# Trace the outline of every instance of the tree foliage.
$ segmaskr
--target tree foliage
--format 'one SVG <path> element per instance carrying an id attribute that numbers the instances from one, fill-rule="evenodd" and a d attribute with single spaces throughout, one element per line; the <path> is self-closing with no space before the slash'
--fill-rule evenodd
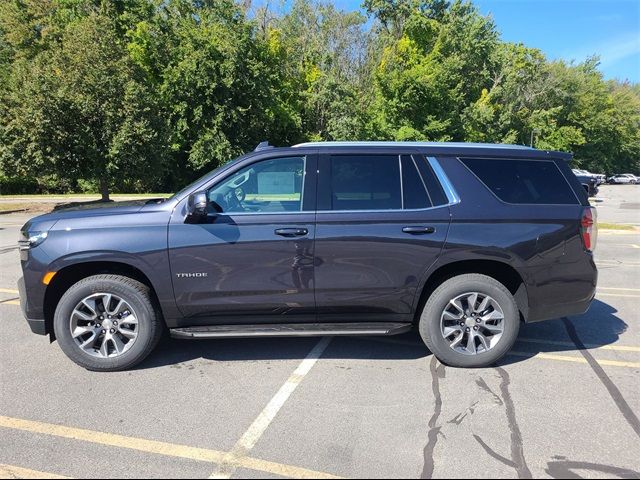
<path id="1" fill-rule="evenodd" d="M 266 140 L 279 145 L 301 141 L 371 139 L 480 141 L 527 144 L 534 138 L 537 147 L 575 152 L 577 163 L 598 172 L 638 172 L 640 155 L 640 85 L 604 80 L 595 57 L 578 64 L 549 60 L 538 50 L 501 41 L 494 20 L 481 14 L 471 2 L 459 0 L 364 0 L 362 12 L 343 12 L 325 0 L 294 0 L 283 13 L 271 11 L 267 6 L 247 11 L 248 2 L 224 0 L 6 0 L 0 3 L 0 174 L 29 177 L 59 190 L 92 189 L 127 191 L 170 190 Z"/>

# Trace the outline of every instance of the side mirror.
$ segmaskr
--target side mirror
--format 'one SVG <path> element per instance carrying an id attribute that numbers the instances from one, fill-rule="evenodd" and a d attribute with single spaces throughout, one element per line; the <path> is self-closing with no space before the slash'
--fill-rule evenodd
<path id="1" fill-rule="evenodd" d="M 188 215 L 191 217 L 206 217 L 207 213 L 207 207 L 208 201 L 206 192 L 202 191 L 193 193 L 189 196 L 187 205 Z"/>

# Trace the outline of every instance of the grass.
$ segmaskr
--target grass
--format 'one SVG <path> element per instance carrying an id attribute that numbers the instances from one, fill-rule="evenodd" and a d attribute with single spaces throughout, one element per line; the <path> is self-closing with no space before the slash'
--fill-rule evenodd
<path id="1" fill-rule="evenodd" d="M 620 224 L 608 223 L 598 223 L 598 228 L 600 229 L 613 230 L 622 230 L 631 231 L 635 230 L 635 227 L 631 225 Z"/>
<path id="2" fill-rule="evenodd" d="M 75 194 L 52 194 L 0 195 L 0 213 L 4 213 L 16 211 L 25 211 L 32 214 L 47 213 L 54 209 L 56 205 L 68 203 L 78 203 L 93 202 L 101 198 L 100 194 L 93 194 L 87 193 Z M 168 193 L 150 193 L 148 194 L 113 194 L 110 196 L 111 200 L 116 201 L 126 198 L 138 199 L 155 198 L 166 198 L 172 195 Z"/>
<path id="3" fill-rule="evenodd" d="M 45 213 L 50 212 L 53 208 L 55 204 L 49 203 L 50 204 L 42 203 L 22 202 L 0 202 L 0 213 L 12 212 L 17 211 L 26 211 L 32 213 Z"/>
<path id="4" fill-rule="evenodd" d="M 52 199 L 61 198 L 65 198 L 86 197 L 88 198 L 101 197 L 101 194 L 97 193 L 68 193 L 66 194 L 26 194 L 4 195 L 0 195 L 0 199 L 25 198 L 54 198 Z M 116 194 L 110 194 L 111 197 L 116 198 L 120 197 L 147 198 L 168 197 L 172 195 L 172 193 L 152 193 L 138 194 L 118 193 Z"/>

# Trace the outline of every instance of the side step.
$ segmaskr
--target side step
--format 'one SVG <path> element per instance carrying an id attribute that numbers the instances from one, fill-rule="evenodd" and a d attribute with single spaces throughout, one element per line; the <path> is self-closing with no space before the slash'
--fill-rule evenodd
<path id="1" fill-rule="evenodd" d="M 372 322 L 370 323 L 320 323 L 298 324 L 264 324 L 242 325 L 224 325 L 178 328 L 171 329 L 170 333 L 173 338 L 186 339 L 234 338 L 269 337 L 297 337 L 320 336 L 352 336 L 375 335 L 394 335 L 404 333 L 411 330 L 413 324 L 407 323 L 392 323 Z"/>

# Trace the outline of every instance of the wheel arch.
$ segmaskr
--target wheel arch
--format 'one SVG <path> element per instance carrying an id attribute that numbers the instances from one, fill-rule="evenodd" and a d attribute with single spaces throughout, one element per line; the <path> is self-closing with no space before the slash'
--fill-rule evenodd
<path id="1" fill-rule="evenodd" d="M 512 266 L 507 263 L 491 259 L 480 259 L 476 260 L 467 260 L 455 261 L 439 266 L 429 275 L 421 291 L 415 312 L 414 321 L 418 321 L 425 305 L 430 296 L 437 287 L 448 279 L 459 275 L 472 273 L 483 274 L 495 279 L 504 285 L 514 297 L 522 320 L 526 322 L 529 312 L 528 296 L 524 280 L 518 271 Z"/>
<path id="2" fill-rule="evenodd" d="M 135 280 L 149 287 L 153 303 L 160 315 L 162 312 L 157 294 L 153 285 L 148 276 L 141 270 L 135 266 L 123 262 L 113 261 L 88 261 L 76 263 L 66 266 L 58 271 L 49 284 L 45 292 L 44 303 L 44 311 L 46 331 L 49 333 L 51 341 L 55 341 L 55 336 L 53 326 L 53 320 L 56 308 L 61 298 L 64 294 L 71 286 L 84 278 L 95 275 L 106 274 L 121 275 Z"/>

